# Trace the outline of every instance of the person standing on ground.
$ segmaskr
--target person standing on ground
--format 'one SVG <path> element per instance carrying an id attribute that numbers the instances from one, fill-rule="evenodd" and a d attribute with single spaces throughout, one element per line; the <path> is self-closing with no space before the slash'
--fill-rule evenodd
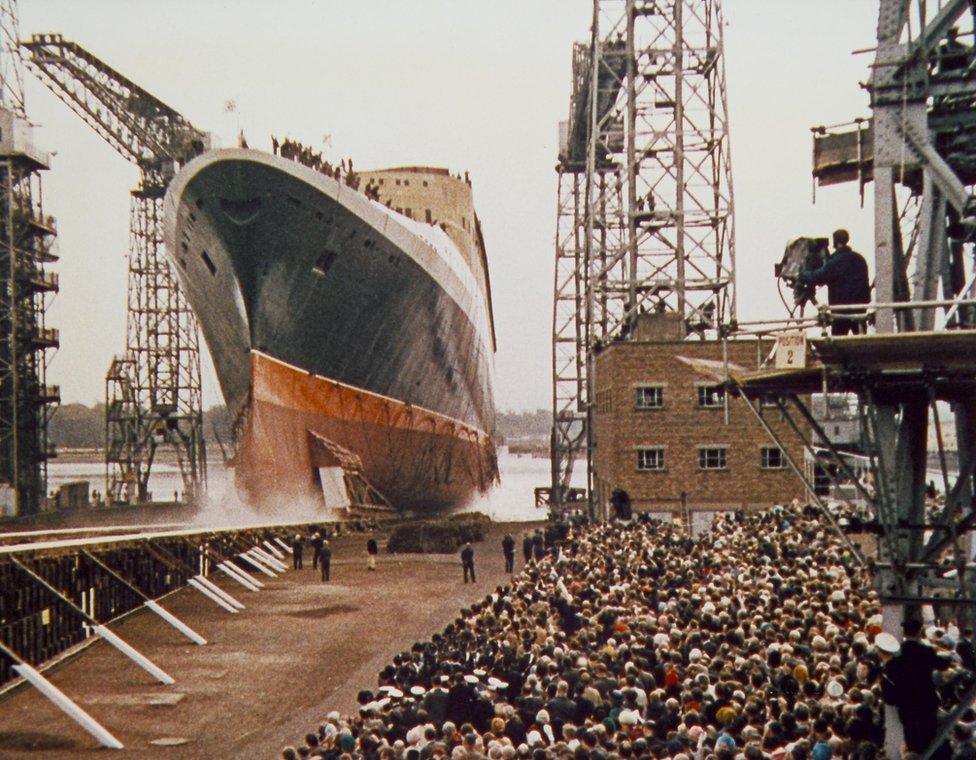
<path id="1" fill-rule="evenodd" d="M 545 542 L 544 535 L 540 528 L 535 531 L 533 539 L 533 555 L 536 561 L 541 561 L 545 555 Z"/>
<path id="2" fill-rule="evenodd" d="M 505 562 L 505 572 L 510 573 L 514 572 L 515 546 L 515 541 L 511 534 L 506 533 L 502 541 L 502 545 Z"/>
<path id="3" fill-rule="evenodd" d="M 524 562 L 526 565 L 531 561 L 532 557 L 533 541 L 532 536 L 528 531 L 523 534 L 522 546 Z"/>
<path id="4" fill-rule="evenodd" d="M 310 543 L 313 551 L 313 571 L 318 565 L 319 557 L 324 538 L 323 534 L 320 531 L 316 530 L 312 536 Z"/>
<path id="5" fill-rule="evenodd" d="M 956 652 L 959 656 L 964 667 L 970 670 L 976 670 L 976 647 L 974 644 L 973 629 L 970 627 L 966 627 L 962 630 L 962 634 L 956 648 Z"/>
<path id="6" fill-rule="evenodd" d="M 293 559 L 293 569 L 303 569 L 303 540 L 301 534 L 296 534 L 293 539 L 292 543 Z"/>
<path id="7" fill-rule="evenodd" d="M 466 542 L 463 547 L 460 553 L 462 564 L 464 579 L 464 583 L 468 583 L 470 574 L 470 581 L 475 583 L 474 552 L 470 542 Z"/>
<path id="8" fill-rule="evenodd" d="M 367 542 L 367 569 L 373 572 L 376 568 L 376 556 L 378 553 L 378 545 L 375 538 L 370 537 Z"/>
<path id="9" fill-rule="evenodd" d="M 923 623 L 917 618 L 907 618 L 902 625 L 905 638 L 901 645 L 900 653 L 886 663 L 883 670 L 882 693 L 885 702 L 896 707 L 904 732 L 904 743 L 912 753 L 922 753 L 937 733 L 939 700 L 933 677 L 934 670 L 947 670 L 951 665 L 950 661 L 937 655 L 935 650 L 919 641 Z M 950 754 L 949 745 L 945 742 L 935 751 L 934 760 L 947 760 Z"/>
<path id="10" fill-rule="evenodd" d="M 323 582 L 330 580 L 330 569 L 332 553 L 331 547 L 327 539 L 323 536 L 321 545 L 318 550 L 318 554 L 321 565 L 321 578 Z"/>

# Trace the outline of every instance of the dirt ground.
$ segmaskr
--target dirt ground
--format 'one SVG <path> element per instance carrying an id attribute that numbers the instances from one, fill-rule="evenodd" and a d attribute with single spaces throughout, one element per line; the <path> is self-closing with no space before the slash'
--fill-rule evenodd
<path id="1" fill-rule="evenodd" d="M 154 615 L 142 613 L 112 627 L 117 633 L 176 679 L 175 685 L 162 686 L 103 641 L 47 674 L 52 681 L 125 744 L 123 752 L 142 758 L 278 758 L 282 746 L 297 741 L 330 710 L 353 711 L 357 690 L 375 686 L 377 673 L 394 654 L 427 637 L 455 618 L 460 608 L 479 599 L 506 581 L 500 539 L 507 529 L 516 536 L 529 525 L 493 526 L 486 541 L 475 546 L 478 582 L 464 586 L 459 559 L 453 555 L 390 555 L 381 552 L 376 572 L 366 571 L 365 535 L 342 536 L 333 543 L 332 581 L 322 584 L 306 552 L 305 570 L 283 574 L 274 580 L 258 575 L 267 586 L 253 593 L 225 578 L 213 579 L 247 606 L 245 610 L 232 616 L 190 588 L 165 599 L 164 606 L 209 640 L 207 646 L 195 646 Z M 0 758 L 57 758 L 83 756 L 102 751 L 90 736 L 30 687 L 23 687 L 0 701 Z"/>

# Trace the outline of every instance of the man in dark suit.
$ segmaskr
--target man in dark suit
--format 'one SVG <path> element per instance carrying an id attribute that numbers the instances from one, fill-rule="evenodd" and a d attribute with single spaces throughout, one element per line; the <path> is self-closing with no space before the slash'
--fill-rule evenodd
<path id="1" fill-rule="evenodd" d="M 321 549 L 324 539 L 322 532 L 316 531 L 312 536 L 310 543 L 313 553 L 313 571 L 317 566 Z"/>
<path id="2" fill-rule="evenodd" d="M 828 289 L 828 305 L 835 306 L 869 303 L 871 299 L 870 286 L 866 261 L 861 255 L 851 249 L 849 245 L 849 234 L 846 230 L 838 229 L 832 234 L 834 252 L 820 268 L 801 272 L 799 282 L 809 285 L 826 285 Z M 831 326 L 831 335 L 838 336 L 864 333 L 863 308 L 844 311 L 857 319 L 846 318 L 834 316 Z"/>
<path id="3" fill-rule="evenodd" d="M 515 546 L 515 541 L 511 534 L 506 533 L 502 541 L 503 552 L 505 560 L 505 572 L 510 573 L 514 572 Z"/>
<path id="4" fill-rule="evenodd" d="M 454 682 L 448 693 L 446 711 L 448 720 L 459 726 L 473 719 L 473 709 L 474 703 L 478 695 L 473 687 L 459 671 L 454 678 Z"/>
<path id="5" fill-rule="evenodd" d="M 321 577 L 322 581 L 330 581 L 330 568 L 331 564 L 332 550 L 328 540 L 323 537 L 320 545 L 318 549 L 319 561 L 321 564 Z"/>
<path id="6" fill-rule="evenodd" d="M 973 630 L 970 628 L 965 628 L 956 647 L 956 651 L 960 658 L 963 666 L 970 670 L 976 670 L 976 648 L 973 641 Z"/>
<path id="7" fill-rule="evenodd" d="M 303 569 L 303 540 L 301 534 L 296 534 L 292 541 L 293 565 L 293 569 Z"/>
<path id="8" fill-rule="evenodd" d="M 440 726 L 446 718 L 449 694 L 448 690 L 444 688 L 443 684 L 438 681 L 425 695 L 422 704 L 422 708 L 427 712 L 430 719 L 435 725 Z"/>
<path id="9" fill-rule="evenodd" d="M 466 542 L 460 553 L 464 577 L 464 583 L 468 583 L 470 575 L 470 581 L 475 583 L 474 552 L 470 542 Z"/>
<path id="10" fill-rule="evenodd" d="M 937 732 L 939 701 L 933 677 L 933 672 L 947 670 L 951 664 L 949 660 L 941 657 L 930 647 L 923 644 L 919 641 L 922 624 L 918 618 L 907 618 L 902 625 L 905 638 L 901 645 L 900 652 L 885 664 L 882 685 L 884 702 L 896 707 L 903 727 L 905 744 L 912 753 L 923 753 Z M 948 744 L 944 742 L 933 755 L 934 760 L 946 760 L 950 755 Z"/>

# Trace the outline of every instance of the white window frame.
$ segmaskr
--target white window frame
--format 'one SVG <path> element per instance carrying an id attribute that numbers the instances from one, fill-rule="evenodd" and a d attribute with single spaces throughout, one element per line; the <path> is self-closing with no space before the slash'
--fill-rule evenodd
<path id="1" fill-rule="evenodd" d="M 785 453 L 781 448 L 777 446 L 763 446 L 761 449 L 761 458 L 760 465 L 762 470 L 782 470 L 787 468 Z M 769 464 L 768 454 L 772 452 L 778 452 L 780 463 L 776 465 Z"/>
<path id="2" fill-rule="evenodd" d="M 698 447 L 698 469 L 702 471 L 722 471 L 728 469 L 728 447 L 724 445 L 704 445 Z M 706 462 L 708 454 L 705 452 L 712 452 L 714 451 L 721 452 L 721 458 L 722 464 L 719 466 L 708 466 Z"/>
<path id="3" fill-rule="evenodd" d="M 636 468 L 638 472 L 662 472 L 666 470 L 666 452 L 664 447 L 660 446 L 641 446 L 636 448 Z M 655 454 L 658 462 L 658 466 L 642 466 L 642 455 L 645 453 L 651 453 Z"/>
<path id="4" fill-rule="evenodd" d="M 664 396 L 665 386 L 661 384 L 642 383 L 634 386 L 634 408 L 638 410 L 651 410 L 664 408 L 665 403 Z M 639 402 L 643 391 L 656 391 L 657 397 L 657 403 L 651 404 L 643 404 Z"/>
<path id="5" fill-rule="evenodd" d="M 700 384 L 696 386 L 697 392 L 697 406 L 701 409 L 723 409 L 725 405 L 726 391 L 724 386 L 713 384 Z M 717 390 L 719 394 L 717 403 L 702 403 L 708 396 L 703 395 L 710 390 Z"/>

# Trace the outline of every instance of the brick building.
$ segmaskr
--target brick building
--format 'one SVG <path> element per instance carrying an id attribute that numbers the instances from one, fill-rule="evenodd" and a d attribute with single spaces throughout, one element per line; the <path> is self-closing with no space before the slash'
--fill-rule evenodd
<path id="1" fill-rule="evenodd" d="M 595 360 L 594 482 L 598 503 L 605 509 L 615 488 L 625 490 L 635 511 L 671 511 L 677 515 L 685 511 L 762 507 L 804 496 L 802 483 L 787 466 L 787 461 L 740 398 L 729 395 L 677 357 L 723 361 L 723 347 L 720 341 L 680 340 L 681 323 L 665 315 L 643 316 L 632 340 L 614 342 L 600 351 Z M 738 340 L 727 342 L 728 361 L 748 369 L 756 369 L 760 357 L 771 349 L 772 341 Z M 803 446 L 776 409 L 764 409 L 764 416 L 787 446 L 794 461 L 803 462 Z"/>

